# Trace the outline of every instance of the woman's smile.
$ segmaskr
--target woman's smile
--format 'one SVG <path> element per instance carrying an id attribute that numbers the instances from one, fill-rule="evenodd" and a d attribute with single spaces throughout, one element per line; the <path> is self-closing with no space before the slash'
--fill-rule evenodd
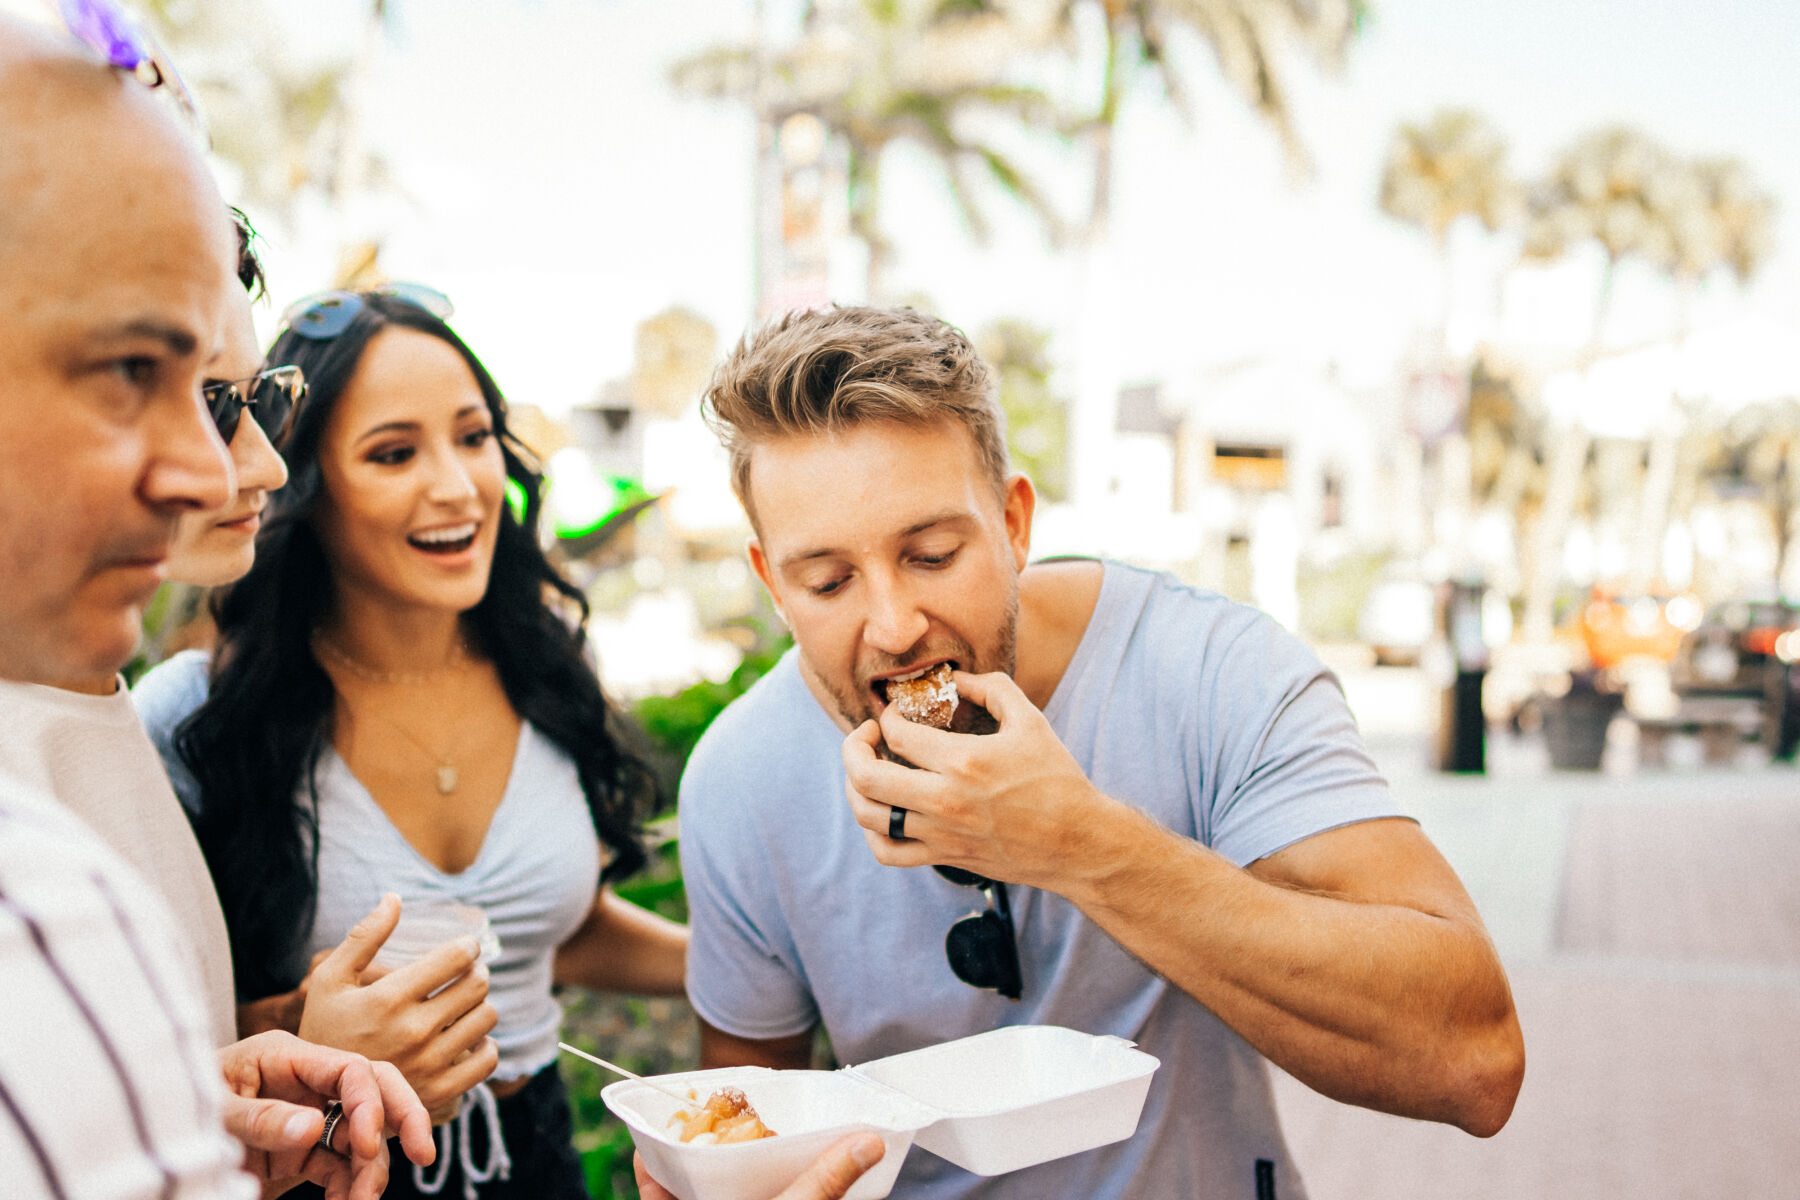
<path id="1" fill-rule="evenodd" d="M 452 525 L 442 526 L 409 534 L 407 540 L 414 548 L 439 559 L 461 556 L 472 549 L 481 525 L 478 521 L 465 521 Z"/>
<path id="2" fill-rule="evenodd" d="M 505 468 L 492 417 L 469 365 L 445 341 L 415 330 L 391 326 L 374 336 L 331 415 L 320 452 L 328 497 L 316 520 L 338 586 L 389 606 L 467 612 L 486 594 L 503 503 Z"/>

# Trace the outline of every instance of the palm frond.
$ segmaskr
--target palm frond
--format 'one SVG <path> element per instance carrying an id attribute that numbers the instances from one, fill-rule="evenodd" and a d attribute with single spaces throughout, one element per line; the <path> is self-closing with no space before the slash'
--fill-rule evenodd
<path id="1" fill-rule="evenodd" d="M 1002 154 L 988 147 L 974 147 L 973 152 L 980 157 L 990 175 L 1010 196 L 1030 209 L 1044 227 L 1052 244 L 1059 244 L 1066 239 L 1066 226 L 1061 216 L 1035 181 Z"/>

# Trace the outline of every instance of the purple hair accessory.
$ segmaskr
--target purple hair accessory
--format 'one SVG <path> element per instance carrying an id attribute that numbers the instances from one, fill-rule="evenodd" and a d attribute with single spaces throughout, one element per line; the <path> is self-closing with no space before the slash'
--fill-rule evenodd
<path id="1" fill-rule="evenodd" d="M 54 0 L 58 12 L 70 33 L 102 56 L 113 68 L 126 71 L 152 89 L 166 88 L 187 124 L 210 147 L 206 124 L 193 97 L 148 28 L 117 0 Z"/>
<path id="2" fill-rule="evenodd" d="M 145 48 L 141 37 L 125 13 L 108 0 L 57 0 L 59 12 L 65 24 L 72 34 L 105 57 L 112 66 L 134 72 L 151 57 Z"/>

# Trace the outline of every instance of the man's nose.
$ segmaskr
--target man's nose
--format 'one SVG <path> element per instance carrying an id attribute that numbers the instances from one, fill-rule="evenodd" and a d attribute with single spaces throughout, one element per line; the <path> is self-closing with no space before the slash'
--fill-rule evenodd
<path id="1" fill-rule="evenodd" d="M 878 581 L 871 578 L 868 585 L 870 607 L 865 618 L 863 639 L 872 648 L 892 656 L 899 656 L 912 647 L 924 636 L 930 622 L 916 603 L 909 590 L 896 581 Z"/>
<path id="2" fill-rule="evenodd" d="M 224 508 L 234 497 L 237 485 L 234 465 L 198 389 L 190 395 L 174 396 L 155 406 L 149 431 L 148 460 L 141 484 L 144 501 L 154 507 L 190 511 L 206 511 Z"/>

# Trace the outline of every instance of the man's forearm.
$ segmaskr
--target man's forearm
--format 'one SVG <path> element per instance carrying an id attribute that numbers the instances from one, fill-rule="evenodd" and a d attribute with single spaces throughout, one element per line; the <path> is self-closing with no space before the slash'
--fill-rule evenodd
<path id="1" fill-rule="evenodd" d="M 1485 1137 L 1506 1122 L 1522 1070 L 1522 1043 L 1503 971 L 1474 910 L 1429 842 L 1408 822 L 1370 822 L 1317 836 L 1341 841 L 1351 858 L 1390 860 L 1394 879 L 1335 895 L 1305 889 L 1287 875 L 1282 854 L 1246 870 L 1120 804 L 1090 829 L 1089 851 L 1055 887 L 1129 951 L 1207 1007 L 1276 1064 L 1328 1096 L 1393 1113 L 1450 1122 Z"/>

